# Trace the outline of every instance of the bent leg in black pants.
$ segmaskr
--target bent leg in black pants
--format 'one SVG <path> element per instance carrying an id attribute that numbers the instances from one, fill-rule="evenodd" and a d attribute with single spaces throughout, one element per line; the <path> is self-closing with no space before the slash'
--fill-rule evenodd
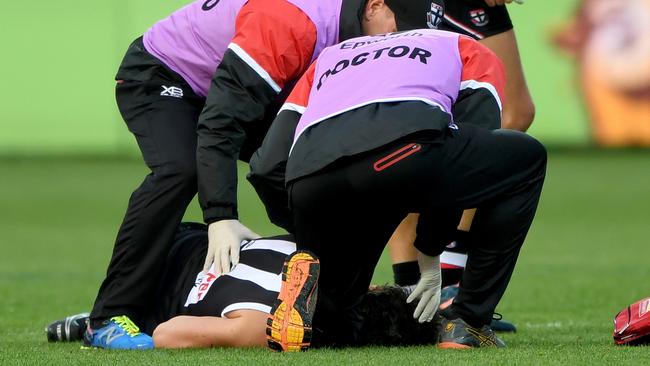
<path id="1" fill-rule="evenodd" d="M 545 175 L 546 151 L 540 143 L 525 134 L 512 131 L 490 131 L 471 126 L 462 126 L 459 131 L 449 131 L 443 136 L 424 141 L 416 136 L 405 138 L 370 152 L 342 159 L 317 173 L 297 180 L 291 184 L 291 200 L 294 210 L 298 247 L 313 251 L 321 259 L 320 294 L 313 325 L 316 330 L 314 344 L 320 343 L 316 337 L 322 335 L 349 336 L 341 340 L 326 339 L 323 343 L 348 343 L 354 341 L 359 322 L 354 309 L 370 282 L 374 268 L 392 230 L 408 212 L 422 213 L 416 245 L 423 253 L 434 256 L 441 253 L 453 233 L 462 209 L 477 207 L 484 212 L 475 222 L 477 235 L 483 235 L 479 248 L 471 248 L 469 263 L 453 308 L 468 323 L 478 325 L 487 324 L 510 279 L 521 246 L 533 219 Z M 394 152 L 412 144 L 417 145 L 417 152 L 380 171 L 373 168 L 377 162 Z"/>
<path id="2" fill-rule="evenodd" d="M 196 171 L 196 124 L 203 105 L 203 99 L 194 95 L 190 87 L 176 74 L 152 62 L 144 72 L 153 76 L 146 80 L 119 80 L 116 92 L 118 105 L 130 131 L 134 134 L 146 164 L 151 171 L 131 196 L 123 222 L 119 230 L 106 277 L 101 286 L 91 314 L 91 327 L 98 328 L 104 319 L 119 315 L 126 315 L 137 322 L 151 307 L 154 292 L 176 229 L 182 218 L 190 201 L 197 192 Z M 177 88 L 175 94 L 168 91 L 173 87 Z"/>

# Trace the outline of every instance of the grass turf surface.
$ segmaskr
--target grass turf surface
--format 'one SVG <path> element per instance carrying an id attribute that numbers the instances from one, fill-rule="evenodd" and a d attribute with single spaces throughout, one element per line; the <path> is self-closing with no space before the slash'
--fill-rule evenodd
<path id="1" fill-rule="evenodd" d="M 230 350 L 226 349 L 136 352 L 81 351 L 76 344 L 47 344 L 42 330 L 49 321 L 90 308 L 110 256 L 114 236 L 130 193 L 145 173 L 142 163 L 134 160 L 0 159 L 0 234 L 0 364 L 278 364 L 485 364 L 608 364 L 650 362 L 650 347 L 624 348 L 614 346 L 611 339 L 612 319 L 616 312 L 631 302 L 650 295 L 650 251 L 648 236 L 650 229 L 650 151 L 591 152 L 551 152 L 547 180 L 537 217 L 521 255 L 513 280 L 498 310 L 519 326 L 519 334 L 503 336 L 510 348 L 503 350 L 476 350 L 468 352 L 442 352 L 430 347 L 320 350 L 299 354 L 276 354 L 263 350 Z M 263 235 L 279 232 L 266 219 L 260 204 L 247 184 L 241 184 L 240 195 L 242 220 Z M 391 282 L 389 261 L 383 258 L 374 277 L 377 283 Z M 200 221 L 199 210 L 194 203 L 186 218 Z"/>

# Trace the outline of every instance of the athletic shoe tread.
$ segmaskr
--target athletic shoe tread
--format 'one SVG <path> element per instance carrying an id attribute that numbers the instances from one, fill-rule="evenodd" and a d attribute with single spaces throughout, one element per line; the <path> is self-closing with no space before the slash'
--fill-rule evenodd
<path id="1" fill-rule="evenodd" d="M 310 346 L 312 334 L 312 322 L 317 298 L 318 278 L 320 270 L 320 264 L 314 255 L 306 251 L 297 251 L 287 258 L 283 266 L 281 290 L 267 321 L 267 339 L 269 348 L 276 351 L 294 352 L 307 350 Z"/>

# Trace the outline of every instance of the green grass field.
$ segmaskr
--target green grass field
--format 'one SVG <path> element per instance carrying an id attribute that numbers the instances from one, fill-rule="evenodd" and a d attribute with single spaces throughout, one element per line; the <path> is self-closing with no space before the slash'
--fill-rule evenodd
<path id="1" fill-rule="evenodd" d="M 82 351 L 77 344 L 55 345 L 46 343 L 43 328 L 49 321 L 90 308 L 110 256 L 112 242 L 129 194 L 143 176 L 145 169 L 138 160 L 0 159 L 0 244 L 0 365 L 19 364 L 225 364 L 413 364 L 642 364 L 650 361 L 650 347 L 632 348 L 614 347 L 611 337 L 613 315 L 622 307 L 650 294 L 650 213 L 650 151 L 607 152 L 597 151 L 555 151 L 550 154 L 548 177 L 538 214 L 508 291 L 498 310 L 519 326 L 519 334 L 503 336 L 510 348 L 504 350 L 480 350 L 465 352 L 441 352 L 430 347 L 321 350 L 298 354 L 274 354 L 265 350 L 212 350 L 129 352 Z M 278 232 L 265 218 L 261 207 L 248 185 L 240 186 L 241 219 L 263 235 Z M 376 283 L 391 282 L 389 262 L 383 261 L 376 272 Z M 187 219 L 199 220 L 198 208 L 194 204 Z"/>

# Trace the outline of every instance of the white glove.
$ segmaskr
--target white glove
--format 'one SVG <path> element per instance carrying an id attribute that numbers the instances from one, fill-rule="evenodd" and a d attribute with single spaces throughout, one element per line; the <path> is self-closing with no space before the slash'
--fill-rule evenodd
<path id="1" fill-rule="evenodd" d="M 420 299 L 413 315 L 420 323 L 428 322 L 432 320 L 440 304 L 441 288 L 441 276 L 439 256 L 434 257 L 428 256 L 418 251 L 417 257 L 421 275 L 420 279 L 416 287 L 407 299 L 407 304 L 415 300 Z"/>
<path id="2" fill-rule="evenodd" d="M 253 232 L 235 219 L 223 220 L 212 223 L 208 226 L 208 233 L 209 243 L 203 270 L 204 272 L 208 271 L 214 262 L 214 270 L 216 275 L 224 274 L 229 272 L 231 267 L 235 265 L 239 262 L 239 253 L 242 240 L 252 239 L 256 239 L 261 236 Z"/>

